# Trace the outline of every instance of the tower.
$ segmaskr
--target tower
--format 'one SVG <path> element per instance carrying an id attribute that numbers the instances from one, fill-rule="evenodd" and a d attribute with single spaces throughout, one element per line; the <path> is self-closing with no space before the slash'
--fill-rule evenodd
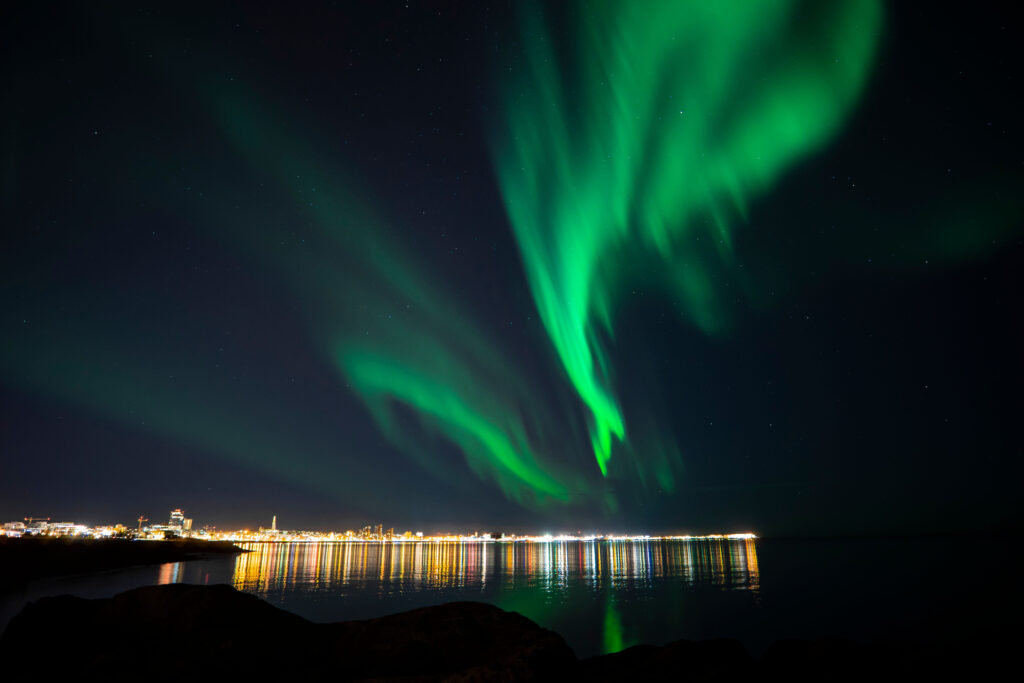
<path id="1" fill-rule="evenodd" d="M 271 530 L 276 532 L 276 515 L 274 515 L 272 519 L 272 523 Z"/>

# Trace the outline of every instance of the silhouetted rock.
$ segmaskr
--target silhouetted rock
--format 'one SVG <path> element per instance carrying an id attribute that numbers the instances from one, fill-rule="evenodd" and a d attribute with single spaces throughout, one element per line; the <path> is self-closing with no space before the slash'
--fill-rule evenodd
<path id="1" fill-rule="evenodd" d="M 581 662 L 580 671 L 588 681 L 609 681 L 632 680 L 655 681 L 725 681 L 740 680 L 754 672 L 755 661 L 738 641 L 731 639 L 715 639 L 703 641 L 678 640 L 661 647 L 646 645 L 634 646 L 617 653 L 590 658 Z"/>
<path id="2" fill-rule="evenodd" d="M 108 599 L 92 600 L 63 596 L 44 598 L 28 605 L 11 621 L 0 640 L 0 655 L 16 655 L 47 661 L 47 654 L 55 649 L 70 654 L 50 665 L 71 669 L 76 672 L 115 673 L 118 669 L 141 672 L 158 660 L 157 679 L 176 671 L 182 674 L 194 666 L 227 673 L 238 670 L 238 662 L 260 658 L 267 638 L 273 643 L 292 644 L 313 631 L 314 625 L 298 616 L 272 606 L 256 597 L 238 592 L 229 586 L 198 586 L 176 584 L 133 589 Z"/>
<path id="3" fill-rule="evenodd" d="M 885 674 L 893 674 L 898 670 L 893 666 L 898 660 L 898 652 L 876 645 L 870 646 L 839 638 L 824 638 L 815 640 L 780 640 L 769 646 L 762 658 L 762 669 L 772 676 L 786 674 L 792 680 L 872 680 L 880 676 L 889 681 Z"/>
<path id="4" fill-rule="evenodd" d="M 558 634 L 540 627 L 524 616 L 486 604 L 471 602 L 455 602 L 364 621 L 345 622 L 329 626 L 332 655 L 354 662 L 359 674 L 369 676 L 407 676 L 428 672 L 459 672 L 464 680 L 505 678 L 509 680 L 530 680 L 536 678 L 536 673 L 558 670 L 575 664 L 575 656 Z M 387 661 L 387 667 L 381 670 L 380 661 Z"/>
<path id="5" fill-rule="evenodd" d="M 10 623 L 0 641 L 0 657 L 47 662 L 47 673 L 166 680 L 202 672 L 209 675 L 232 674 L 272 675 L 321 674 L 339 680 L 382 678 L 429 680 L 533 680 L 575 665 L 575 656 L 558 634 L 541 628 L 523 616 L 481 603 L 463 602 L 430 607 L 376 619 L 332 624 L 315 624 L 227 586 L 195 586 L 181 584 L 138 588 L 104 600 L 88 600 L 66 596 L 42 599 L 25 607 Z M 74 655 L 56 661 L 48 656 L 55 644 Z"/>

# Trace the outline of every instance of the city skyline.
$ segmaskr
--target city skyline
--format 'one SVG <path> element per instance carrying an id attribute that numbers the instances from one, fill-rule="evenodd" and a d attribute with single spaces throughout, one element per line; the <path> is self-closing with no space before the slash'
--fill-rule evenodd
<path id="1" fill-rule="evenodd" d="M 165 524 L 157 522 L 150 524 L 150 518 L 139 515 L 136 528 L 120 523 L 91 524 L 79 522 L 54 522 L 51 518 L 26 517 L 21 521 L 0 522 L 0 535 L 90 536 L 100 538 L 121 537 L 151 540 L 190 538 L 205 540 L 313 542 L 334 541 L 499 541 L 506 540 L 540 542 L 574 540 L 688 540 L 721 539 L 739 540 L 757 538 L 750 531 L 706 534 L 672 533 L 614 533 L 590 531 L 527 532 L 508 530 L 485 530 L 450 529 L 443 531 L 433 530 L 427 533 L 405 529 L 396 532 L 396 527 L 385 527 L 383 523 L 360 525 L 351 529 L 278 529 L 276 515 L 271 515 L 271 527 L 249 526 L 234 529 L 205 524 L 193 529 L 192 518 L 184 518 L 184 509 L 176 508 L 169 512 L 169 521 Z"/>

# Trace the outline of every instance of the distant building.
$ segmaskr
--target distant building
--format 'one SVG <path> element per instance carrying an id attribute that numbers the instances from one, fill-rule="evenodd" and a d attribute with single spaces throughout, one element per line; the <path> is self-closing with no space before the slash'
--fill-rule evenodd
<path id="1" fill-rule="evenodd" d="M 173 509 L 170 514 L 170 519 L 168 525 L 171 529 L 183 530 L 184 528 L 185 517 L 182 509 Z"/>
<path id="2" fill-rule="evenodd" d="M 14 521 L 5 523 L 0 531 L 0 536 L 20 537 L 25 531 L 25 523 Z"/>
<path id="3" fill-rule="evenodd" d="M 59 522 L 48 524 L 47 533 L 51 535 L 61 536 L 74 535 L 84 535 L 89 529 L 84 525 L 78 524 L 71 522 Z"/>
<path id="4" fill-rule="evenodd" d="M 24 520 L 25 526 L 24 533 L 35 534 L 45 533 L 48 529 L 50 521 L 50 518 L 26 517 Z"/>
<path id="5" fill-rule="evenodd" d="M 276 514 L 272 518 L 272 524 L 270 528 L 259 527 L 259 532 L 262 534 L 268 534 L 276 537 L 279 532 L 276 526 Z"/>

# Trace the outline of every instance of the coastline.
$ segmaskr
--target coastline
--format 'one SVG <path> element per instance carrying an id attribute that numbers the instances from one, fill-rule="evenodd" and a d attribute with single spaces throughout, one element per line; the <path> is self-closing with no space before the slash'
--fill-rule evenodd
<path id="1" fill-rule="evenodd" d="M 36 579 L 85 574 L 132 567 L 200 559 L 216 555 L 236 554 L 248 552 L 229 542 L 182 539 L 162 541 L 141 541 L 126 539 L 81 539 L 57 537 L 25 538 L 0 538 L 0 594 L 15 590 Z"/>

